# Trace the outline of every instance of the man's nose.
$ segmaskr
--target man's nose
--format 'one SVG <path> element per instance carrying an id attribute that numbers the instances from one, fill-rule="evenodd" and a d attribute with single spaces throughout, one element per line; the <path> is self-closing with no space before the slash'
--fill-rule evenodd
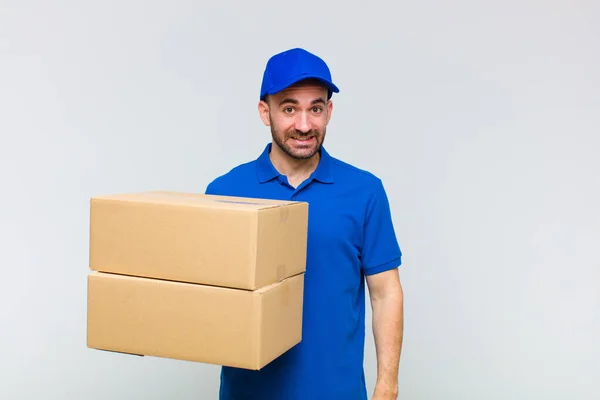
<path id="1" fill-rule="evenodd" d="M 301 113 L 297 116 L 296 120 L 295 127 L 296 130 L 302 133 L 308 133 L 311 129 L 311 127 L 310 122 L 308 117 L 305 113 Z"/>

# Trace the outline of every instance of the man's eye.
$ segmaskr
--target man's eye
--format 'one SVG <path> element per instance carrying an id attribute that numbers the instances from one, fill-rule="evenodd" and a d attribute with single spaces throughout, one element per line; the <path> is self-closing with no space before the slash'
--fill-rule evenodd
<path id="1" fill-rule="evenodd" d="M 318 113 L 322 111 L 322 108 L 320 107 L 314 107 L 313 110 L 313 112 Z"/>
<path id="2" fill-rule="evenodd" d="M 284 112 L 289 113 L 293 112 L 293 109 L 290 107 L 288 107 L 284 109 Z"/>

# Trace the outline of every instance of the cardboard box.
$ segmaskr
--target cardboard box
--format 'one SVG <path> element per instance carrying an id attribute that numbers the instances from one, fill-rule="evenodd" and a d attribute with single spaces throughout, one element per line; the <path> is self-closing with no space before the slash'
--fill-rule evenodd
<path id="1" fill-rule="evenodd" d="M 170 358 L 251 369 L 260 369 L 301 341 L 304 277 L 303 273 L 287 278 L 280 282 L 252 291 L 96 272 L 91 272 L 88 277 L 88 306 L 87 343 L 90 348 L 135 354 Z"/>
<path id="2" fill-rule="evenodd" d="M 255 290 L 306 271 L 306 259 L 308 216 L 308 204 L 303 202 L 282 201 L 156 191 L 96 197 L 91 199 L 90 234 L 90 269 L 95 271 L 251 290 Z"/>

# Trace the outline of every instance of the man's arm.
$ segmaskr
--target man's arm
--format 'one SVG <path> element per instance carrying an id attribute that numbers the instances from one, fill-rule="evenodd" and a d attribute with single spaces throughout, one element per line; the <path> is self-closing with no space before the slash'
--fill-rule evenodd
<path id="1" fill-rule="evenodd" d="M 398 268 L 366 276 L 371 302 L 373 318 L 373 331 L 376 349 L 377 365 L 377 379 L 373 399 L 396 399 L 398 395 L 398 373 L 403 335 L 403 292 L 399 277 Z"/>

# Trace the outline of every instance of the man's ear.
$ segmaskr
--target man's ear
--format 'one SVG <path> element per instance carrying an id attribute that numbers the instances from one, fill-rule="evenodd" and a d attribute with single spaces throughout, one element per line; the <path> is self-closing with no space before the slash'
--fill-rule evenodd
<path id="1" fill-rule="evenodd" d="M 328 100 L 327 105 L 327 122 L 328 124 L 331 118 L 333 106 L 332 100 Z"/>
<path id="2" fill-rule="evenodd" d="M 259 116 L 263 122 L 266 126 L 270 126 L 269 106 L 267 102 L 268 101 L 262 100 L 258 102 L 258 106 Z"/>

